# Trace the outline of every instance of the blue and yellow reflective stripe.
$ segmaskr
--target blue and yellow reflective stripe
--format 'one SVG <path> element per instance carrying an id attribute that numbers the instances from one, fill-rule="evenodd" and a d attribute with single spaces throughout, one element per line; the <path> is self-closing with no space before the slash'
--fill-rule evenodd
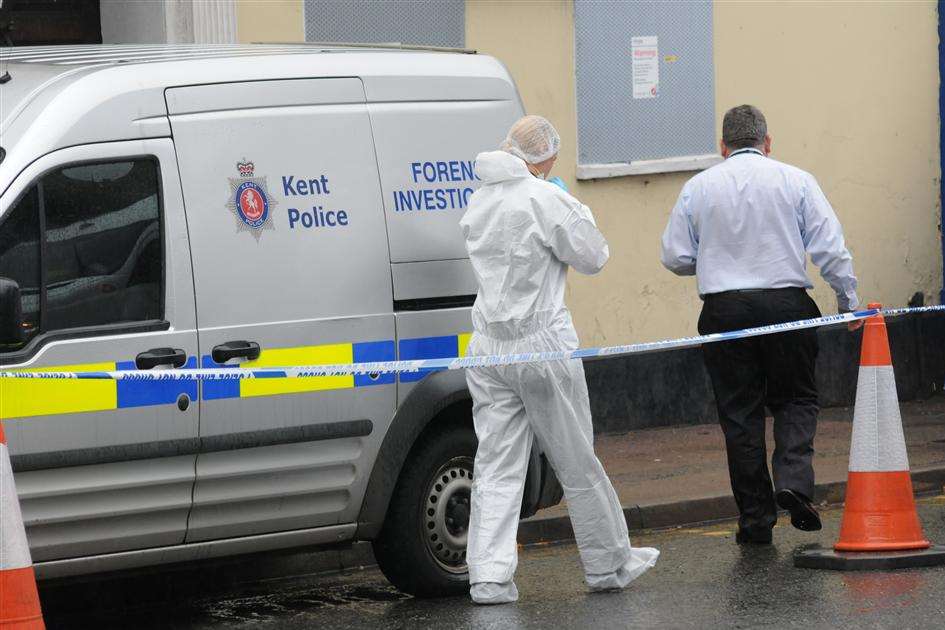
<path id="1" fill-rule="evenodd" d="M 187 395 L 191 400 L 197 400 L 198 392 L 197 383 L 191 383 L 180 381 L 151 381 L 119 380 L 117 384 L 117 408 L 121 409 L 128 408 L 172 404 L 176 403 L 181 394 Z M 120 371 L 133 370 L 137 369 L 134 361 L 117 362 L 116 370 Z M 196 357 L 189 357 L 182 369 L 196 369 Z"/>
<path id="2" fill-rule="evenodd" d="M 464 333 L 457 335 L 453 335 L 407 339 L 399 340 L 399 360 L 408 360 L 465 357 L 471 333 Z M 430 372 L 438 370 L 427 369 L 412 373 L 400 373 L 400 381 L 406 383 L 419 381 Z"/>
<path id="3" fill-rule="evenodd" d="M 207 400 L 251 397 L 345 389 L 394 383 L 394 374 L 386 374 L 374 379 L 367 375 L 351 375 L 326 377 L 255 379 L 236 381 L 204 381 L 202 399 Z M 257 360 L 242 363 L 235 367 L 245 368 L 282 367 L 344 363 L 357 363 L 395 360 L 394 342 L 390 340 L 367 342 L 345 343 L 298 347 L 264 349 Z M 215 363 L 210 356 L 204 355 L 201 362 L 203 368 L 228 367 Z"/>
<path id="4" fill-rule="evenodd" d="M 244 368 L 283 367 L 345 363 L 357 363 L 435 358 L 465 357 L 471 333 L 453 335 L 404 339 L 399 342 L 399 356 L 395 356 L 395 344 L 392 340 L 269 349 L 263 350 L 258 360 L 231 366 L 218 365 L 208 354 L 202 357 L 201 368 L 237 367 Z M 224 381 L 203 381 L 202 400 L 213 400 L 323 391 L 392 384 L 396 381 L 394 374 L 383 374 L 373 378 L 368 375 L 354 375 L 322 377 L 255 379 Z M 419 381 L 431 370 L 423 370 L 416 373 L 400 374 L 400 381 L 406 383 Z"/>
<path id="5" fill-rule="evenodd" d="M 393 340 L 356 343 L 353 344 L 353 362 L 360 363 L 391 361 L 396 360 L 395 345 Z M 373 386 L 378 385 L 394 384 L 396 379 L 393 373 L 378 375 L 374 378 L 368 375 L 354 375 L 354 381 L 355 387 Z"/>
<path id="6" fill-rule="evenodd" d="M 100 411 L 175 403 L 181 394 L 188 394 L 193 401 L 197 398 L 197 382 L 177 381 L 126 381 L 5 379 L 0 382 L 0 418 L 5 419 Z M 29 371 L 45 372 L 52 371 L 86 372 L 134 370 L 134 361 L 124 361 L 30 368 Z M 184 368 L 196 368 L 196 359 L 192 356 Z"/>
<path id="7" fill-rule="evenodd" d="M 305 365 L 318 365 L 353 362 L 352 343 L 263 350 L 258 359 L 241 363 L 240 367 L 245 369 Z M 281 378 L 265 379 L 252 379 L 239 382 L 241 398 L 352 388 L 354 384 L 353 375 L 288 379 Z"/>
<path id="8" fill-rule="evenodd" d="M 2 379 L 0 383 L 0 418 L 8 419 L 175 404 L 181 394 L 187 394 L 193 400 L 198 400 L 198 382 L 194 380 L 158 380 Z M 465 357 L 470 334 L 463 334 L 399 340 L 399 354 L 393 340 L 331 344 L 263 350 L 259 359 L 234 366 L 223 366 L 214 362 L 209 355 L 201 356 L 200 366 L 205 368 L 228 367 L 255 368 L 374 362 L 436 358 Z M 381 374 L 373 378 L 369 375 L 351 375 L 322 377 L 203 381 L 201 397 L 204 401 L 336 390 L 394 384 L 395 374 Z M 29 371 L 49 371 L 90 372 L 135 370 L 134 361 L 109 362 L 29 368 Z M 415 373 L 400 374 L 401 382 L 409 383 L 421 380 L 431 369 Z M 196 357 L 190 357 L 183 369 L 194 369 L 197 364 Z"/>
<path id="9" fill-rule="evenodd" d="M 117 382 L 70 381 L 72 380 L 5 379 L 0 382 L 0 418 L 7 419 L 47 415 L 109 410 L 117 408 Z M 90 371 L 115 370 L 117 365 L 113 362 L 39 368 L 30 368 L 30 371 L 58 371 L 65 370 L 81 372 Z"/>

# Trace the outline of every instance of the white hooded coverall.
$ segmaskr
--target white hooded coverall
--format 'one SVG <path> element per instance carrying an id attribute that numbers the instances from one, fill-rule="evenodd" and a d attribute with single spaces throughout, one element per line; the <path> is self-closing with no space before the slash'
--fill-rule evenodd
<path id="1" fill-rule="evenodd" d="M 475 460 L 467 553 L 472 598 L 483 604 L 517 600 L 517 592 L 512 580 L 517 564 L 516 534 L 530 449 L 535 436 L 561 482 L 589 587 L 595 590 L 623 587 L 655 564 L 659 551 L 649 548 L 631 548 L 625 520 L 617 495 L 593 450 L 592 424 L 586 382 L 581 360 L 469 369 L 466 376 L 474 405 L 474 422 L 479 444 Z M 598 273 L 609 257 L 608 246 L 589 209 L 559 187 L 531 175 L 522 159 L 501 150 L 478 154 L 475 171 L 484 184 L 472 196 L 461 224 L 479 289 L 472 315 L 474 329 L 468 356 L 576 349 L 579 342 L 564 300 L 568 265 L 585 274 Z"/>

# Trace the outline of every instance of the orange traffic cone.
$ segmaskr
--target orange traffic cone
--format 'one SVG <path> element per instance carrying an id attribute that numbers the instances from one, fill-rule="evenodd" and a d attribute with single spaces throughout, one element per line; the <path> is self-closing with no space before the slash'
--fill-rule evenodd
<path id="1" fill-rule="evenodd" d="M 43 630 L 45 626 L 43 621 L 32 563 L 28 546 L 4 433 L 0 422 L 0 630 Z"/>
<path id="2" fill-rule="evenodd" d="M 924 537 L 916 509 L 885 322 L 881 313 L 867 319 L 864 329 L 859 370 L 845 504 L 839 539 L 832 550 L 808 550 L 795 555 L 795 565 L 816 568 L 855 569 L 911 567 L 945 563 L 945 548 L 932 546 Z M 882 304 L 870 303 L 868 309 L 882 309 Z"/>
<path id="3" fill-rule="evenodd" d="M 870 551 L 920 549 L 928 548 L 931 544 L 924 537 L 916 510 L 886 327 L 882 314 L 867 319 L 864 330 L 854 416 L 852 440 L 844 511 L 839 539 L 833 548 L 839 551 Z M 880 308 L 880 305 L 869 304 L 869 308 Z"/>

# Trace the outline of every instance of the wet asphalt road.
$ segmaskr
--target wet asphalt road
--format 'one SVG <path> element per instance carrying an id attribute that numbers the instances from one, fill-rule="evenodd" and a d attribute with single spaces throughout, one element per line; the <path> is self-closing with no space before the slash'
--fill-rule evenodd
<path id="1" fill-rule="evenodd" d="M 517 604 L 477 608 L 466 599 L 416 600 L 394 591 L 376 568 L 336 575 L 303 575 L 304 555 L 289 556 L 275 561 L 285 577 L 267 577 L 260 560 L 152 573 L 136 577 L 41 585 L 41 595 L 48 628 L 340 628 L 723 628 L 945 628 L 945 567 L 885 572 L 841 572 L 795 569 L 791 561 L 794 550 L 812 543 L 832 544 L 836 538 L 841 512 L 835 509 L 825 513 L 825 530 L 814 534 L 797 532 L 782 518 L 772 547 L 738 547 L 733 540 L 734 523 L 635 535 L 634 545 L 659 547 L 662 553 L 658 566 L 621 593 L 587 594 L 573 544 L 526 549 L 521 556 L 516 580 L 522 597 Z M 920 500 L 920 514 L 928 539 L 945 544 L 945 495 Z"/>

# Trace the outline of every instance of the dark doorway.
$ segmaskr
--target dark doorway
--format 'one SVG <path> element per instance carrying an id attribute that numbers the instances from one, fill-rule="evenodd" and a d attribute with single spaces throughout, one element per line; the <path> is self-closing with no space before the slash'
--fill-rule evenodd
<path id="1" fill-rule="evenodd" d="M 46 45 L 55 44 L 93 44 L 102 42 L 99 0 L 2 0 L 0 11 L 0 45 L 11 46 Z"/>

